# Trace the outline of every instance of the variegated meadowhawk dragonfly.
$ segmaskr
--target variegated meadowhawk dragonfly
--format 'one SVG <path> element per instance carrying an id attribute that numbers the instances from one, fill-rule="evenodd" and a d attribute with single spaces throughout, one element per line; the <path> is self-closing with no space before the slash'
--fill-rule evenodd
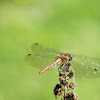
<path id="1" fill-rule="evenodd" d="M 69 60 L 70 63 L 71 61 L 72 67 L 75 73 L 75 77 L 78 78 L 84 78 L 82 79 L 89 78 L 99 78 L 100 76 L 100 60 L 99 58 L 85 57 L 87 56 L 76 55 L 68 53 L 62 53 L 59 51 L 46 47 L 37 43 L 36 43 L 31 46 L 31 50 L 34 52 L 31 54 L 26 55 L 25 60 L 32 65 L 37 68 L 41 69 L 42 70 L 38 73 L 41 74 L 53 68 L 62 64 L 66 64 Z"/>

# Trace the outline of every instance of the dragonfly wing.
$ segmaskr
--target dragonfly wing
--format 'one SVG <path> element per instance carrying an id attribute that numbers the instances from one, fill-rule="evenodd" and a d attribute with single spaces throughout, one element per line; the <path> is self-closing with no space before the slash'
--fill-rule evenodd
<path id="1" fill-rule="evenodd" d="M 79 78 L 100 78 L 100 59 L 96 58 L 89 57 L 78 55 L 73 55 L 72 64 L 72 66 L 75 72 L 75 76 Z"/>
<path id="2" fill-rule="evenodd" d="M 44 56 L 51 55 L 55 56 L 53 55 L 58 56 L 59 53 L 60 55 L 60 51 L 58 51 L 54 49 L 49 48 L 37 43 L 36 43 L 32 45 L 31 48 L 33 52 L 34 55 L 43 55 Z"/>
<path id="3" fill-rule="evenodd" d="M 37 68 L 42 69 L 53 63 L 53 62 L 58 58 L 50 55 L 43 56 L 31 54 L 27 54 L 29 55 L 25 56 L 25 59 L 28 63 Z"/>

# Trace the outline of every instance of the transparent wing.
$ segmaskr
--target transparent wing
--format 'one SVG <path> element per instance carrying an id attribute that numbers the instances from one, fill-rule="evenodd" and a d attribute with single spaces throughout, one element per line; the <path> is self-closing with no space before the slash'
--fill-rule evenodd
<path id="1" fill-rule="evenodd" d="M 57 56 L 61 53 L 59 51 L 49 48 L 48 48 L 37 43 L 36 43 L 31 46 L 31 50 L 34 52 L 32 54 L 28 54 L 25 58 L 26 61 L 30 64 L 37 68 L 42 69 L 53 63 L 57 58 Z"/>
<path id="2" fill-rule="evenodd" d="M 75 77 L 80 78 L 100 78 L 100 59 L 98 58 L 87 57 L 79 55 L 73 55 L 73 58 L 71 64 L 72 62 L 72 68 L 73 68 L 75 73 Z"/>
<path id="3" fill-rule="evenodd" d="M 37 68 L 42 69 L 53 63 L 53 62 L 58 58 L 50 55 L 43 56 L 31 54 L 27 54 L 29 55 L 25 56 L 25 59 L 28 63 Z"/>
<path id="4" fill-rule="evenodd" d="M 36 43 L 32 45 L 31 48 L 33 52 L 34 55 L 40 55 L 45 56 L 49 55 L 58 56 L 59 53 L 60 55 L 60 52 L 54 49 L 49 48 L 37 43 Z"/>

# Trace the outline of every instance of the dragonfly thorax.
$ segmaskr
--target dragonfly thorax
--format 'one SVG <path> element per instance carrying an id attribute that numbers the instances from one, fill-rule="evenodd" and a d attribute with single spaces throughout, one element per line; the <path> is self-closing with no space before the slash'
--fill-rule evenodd
<path id="1" fill-rule="evenodd" d="M 68 62 L 72 60 L 72 54 L 66 53 L 59 53 L 61 54 L 57 57 L 63 60 L 61 61 L 63 62 Z"/>

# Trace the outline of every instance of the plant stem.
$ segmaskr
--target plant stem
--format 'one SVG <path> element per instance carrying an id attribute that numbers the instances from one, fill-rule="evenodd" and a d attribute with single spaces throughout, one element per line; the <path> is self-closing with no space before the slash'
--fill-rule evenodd
<path id="1" fill-rule="evenodd" d="M 65 84 L 65 89 L 64 96 L 64 100 L 66 100 L 66 97 L 65 99 L 67 91 L 67 86 Z"/>
<path id="2" fill-rule="evenodd" d="M 64 100 L 66 100 L 66 97 L 65 99 L 67 92 L 67 85 L 65 85 L 64 97 Z M 65 80 L 66 78 L 66 71 L 65 73 Z"/>

